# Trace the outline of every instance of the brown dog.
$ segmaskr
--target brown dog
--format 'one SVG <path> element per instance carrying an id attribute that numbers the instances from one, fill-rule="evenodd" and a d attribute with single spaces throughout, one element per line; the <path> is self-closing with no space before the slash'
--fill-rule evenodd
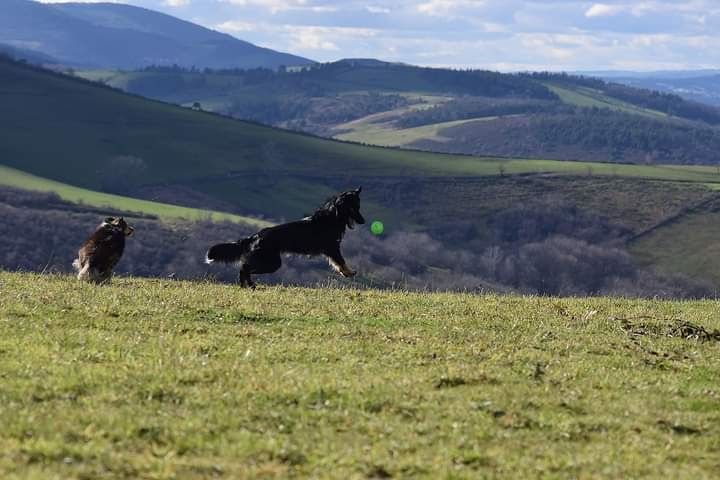
<path id="1" fill-rule="evenodd" d="M 122 256 L 125 245 L 125 237 L 133 235 L 134 229 L 127 224 L 123 218 L 108 217 L 98 227 L 95 231 L 82 245 L 78 252 L 78 258 L 73 262 L 73 266 L 78 273 L 77 279 L 97 283 L 102 283 L 107 281 L 111 278 L 114 268 Z"/>

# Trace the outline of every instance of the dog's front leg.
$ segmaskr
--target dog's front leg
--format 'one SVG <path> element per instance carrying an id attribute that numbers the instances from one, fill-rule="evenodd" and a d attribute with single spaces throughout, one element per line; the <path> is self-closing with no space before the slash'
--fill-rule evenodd
<path id="1" fill-rule="evenodd" d="M 240 286 L 243 288 L 250 287 L 251 279 L 250 275 L 245 269 L 241 269 L 239 273 L 239 278 Z"/>
<path id="2" fill-rule="evenodd" d="M 247 288 L 255 289 L 256 285 L 252 280 L 251 275 L 246 269 L 244 265 L 239 274 L 240 287 Z"/>
<path id="3" fill-rule="evenodd" d="M 346 263 L 345 260 L 338 249 L 326 253 L 330 264 L 333 269 L 344 277 L 349 278 L 355 276 L 356 272 L 351 269 Z"/>

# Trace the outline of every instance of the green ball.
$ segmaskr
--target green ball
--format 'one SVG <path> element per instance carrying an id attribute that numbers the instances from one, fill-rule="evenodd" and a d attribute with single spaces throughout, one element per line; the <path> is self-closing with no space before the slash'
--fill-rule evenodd
<path id="1" fill-rule="evenodd" d="M 378 221 L 373 221 L 370 228 L 372 233 L 375 235 L 381 235 L 384 231 L 384 226 L 382 222 Z"/>

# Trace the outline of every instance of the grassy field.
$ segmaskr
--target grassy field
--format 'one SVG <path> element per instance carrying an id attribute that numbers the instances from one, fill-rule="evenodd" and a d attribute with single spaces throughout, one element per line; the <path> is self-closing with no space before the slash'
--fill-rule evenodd
<path id="1" fill-rule="evenodd" d="M 257 219 L 208 210 L 190 208 L 174 205 L 143 200 L 93 191 L 42 178 L 11 168 L 0 165 L 0 185 L 35 191 L 56 193 L 64 200 L 71 202 L 100 208 L 107 207 L 117 210 L 156 216 L 161 219 L 167 220 L 172 219 L 197 220 L 230 221 L 238 223 L 244 223 L 261 227 L 270 225 L 269 223 Z"/>
<path id="2" fill-rule="evenodd" d="M 638 114 L 654 118 L 664 118 L 668 116 L 664 113 L 650 109 L 641 107 L 621 100 L 609 97 L 601 92 L 590 88 L 577 86 L 573 88 L 551 84 L 546 84 L 547 87 L 559 96 L 562 101 L 568 104 L 583 107 L 587 107 L 608 108 L 632 114 Z"/>
<path id="3" fill-rule="evenodd" d="M 682 273 L 697 278 L 703 278 L 709 280 L 715 285 L 720 287 L 720 273 L 717 263 L 720 253 L 720 211 L 714 210 L 705 210 L 690 213 L 673 222 L 659 228 L 631 243 L 630 251 L 639 262 L 645 265 L 652 265 L 664 271 Z"/>
<path id="4" fill-rule="evenodd" d="M 658 302 L 611 299 L 561 299 L 316 289 L 264 288 L 250 292 L 230 286 L 117 278 L 110 287 L 82 286 L 69 277 L 0 273 L 0 477 L 10 479 L 83 478 L 482 478 L 717 478 L 720 429 L 720 343 L 688 323 L 719 329 L 718 302 Z"/>
<path id="5" fill-rule="evenodd" d="M 367 117 L 340 125 L 336 128 L 341 131 L 350 130 L 334 137 L 336 139 L 370 144 L 389 147 L 399 147 L 410 144 L 416 141 L 425 139 L 440 142 L 452 141 L 452 139 L 442 135 L 442 130 L 448 128 L 476 121 L 490 121 L 498 117 L 491 117 L 477 118 L 453 121 L 402 129 L 397 129 L 386 123 L 379 123 Z"/>

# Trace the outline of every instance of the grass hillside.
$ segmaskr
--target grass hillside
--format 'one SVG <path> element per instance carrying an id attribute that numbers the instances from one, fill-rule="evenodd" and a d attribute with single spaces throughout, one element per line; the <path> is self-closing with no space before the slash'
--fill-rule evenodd
<path id="1" fill-rule="evenodd" d="M 0 391 L 0 475 L 4 478 L 286 478 L 295 476 L 327 478 L 646 478 L 711 479 L 717 474 L 719 356 L 717 302 L 674 302 L 487 296 L 318 289 L 263 288 L 252 292 L 228 286 L 155 280 L 117 279 L 108 287 L 81 285 L 69 277 L 0 273 L 0 359 L 3 381 Z"/>
<path id="2" fill-rule="evenodd" d="M 397 146 L 435 152 L 545 159 L 603 161 L 644 164 L 717 164 L 720 147 L 720 109 L 685 100 L 681 97 L 609 83 L 596 79 L 561 74 L 539 73 L 513 75 L 482 71 L 454 71 L 383 63 L 346 60 L 301 71 L 237 70 L 202 71 L 167 67 L 156 67 L 134 72 L 89 71 L 79 75 L 140 95 L 189 106 L 199 102 L 204 109 L 280 127 L 376 145 Z"/>
<path id="3" fill-rule="evenodd" d="M 257 219 L 221 212 L 190 208 L 93 191 L 34 176 L 21 171 L 0 165 L 0 185 L 41 192 L 49 192 L 56 193 L 63 200 L 70 202 L 98 208 L 110 208 L 116 210 L 154 216 L 164 220 L 174 219 L 195 220 L 231 221 L 256 226 L 268 226 L 269 223 Z"/>
<path id="4" fill-rule="evenodd" d="M 684 119 L 701 121 L 713 125 L 720 125 L 720 110 L 708 104 L 685 99 L 679 95 L 651 89 L 633 87 L 610 81 L 606 81 L 596 78 L 563 74 L 536 73 L 529 75 L 533 78 L 543 81 L 552 86 L 566 88 L 588 97 L 596 97 L 600 100 L 621 107 L 642 107 L 647 113 L 656 115 L 660 113 Z"/>
<path id="5" fill-rule="evenodd" d="M 720 286 L 720 274 L 714 261 L 720 254 L 720 202 L 714 201 L 703 204 L 700 208 L 692 209 L 684 215 L 671 219 L 632 241 L 630 245 L 630 249 L 642 264 L 649 265 L 654 265 L 664 270 L 699 276 L 710 279 L 716 286 Z"/>
<path id="6" fill-rule="evenodd" d="M 337 130 L 344 132 L 333 137 L 342 140 L 391 147 L 400 147 L 408 145 L 420 140 L 429 140 L 442 143 L 453 140 L 442 135 L 443 130 L 474 121 L 492 121 L 497 117 L 489 117 L 478 119 L 459 120 L 415 127 L 398 129 L 390 127 L 387 123 L 379 123 L 370 116 L 339 125 Z"/>
<path id="7" fill-rule="evenodd" d="M 146 184 L 190 181 L 205 178 L 227 178 L 248 173 L 263 174 L 281 173 L 314 176 L 362 176 L 385 175 L 420 176 L 478 176 L 505 173 L 585 173 L 589 167 L 597 174 L 708 182 L 718 181 L 715 169 L 708 167 L 664 167 L 596 164 L 579 162 L 535 161 L 443 155 L 368 147 L 326 140 L 230 119 L 131 96 L 86 82 L 40 70 L 8 60 L 0 60 L 0 87 L 7 94 L 0 118 L 1 133 L 0 158 L 2 163 L 40 176 L 92 189 L 99 189 L 106 172 L 103 167 L 115 157 L 130 156 L 140 159 L 146 169 L 137 183 Z"/>
<path id="8" fill-rule="evenodd" d="M 2 163 L 42 176 L 97 190 L 103 178 L 103 166 L 115 156 L 131 156 L 142 159 L 147 169 L 139 183 L 171 182 L 242 173 L 286 173 L 319 175 L 472 175 L 495 174 L 500 164 L 506 164 L 506 171 L 518 173 L 554 169 L 561 171 L 582 171 L 583 166 L 565 165 L 561 162 L 539 163 L 436 155 L 366 147 L 325 140 L 146 100 L 59 75 L 55 75 L 10 61 L 0 61 L 0 88 L 9 95 L 0 117 L 3 139 L 0 149 Z M 666 175 L 658 171 L 629 168 L 627 174 Z M 688 169 L 687 174 L 690 179 L 705 175 L 703 169 Z"/>
<path id="9" fill-rule="evenodd" d="M 434 152 L 477 155 L 490 155 L 645 164 L 718 164 L 720 145 L 720 110 L 658 93 L 601 83 L 574 77 L 559 77 L 553 81 L 542 82 L 559 97 L 554 101 L 505 98 L 499 99 L 460 96 L 422 108 L 409 109 L 403 105 L 386 112 L 369 114 L 335 126 L 327 133 L 336 138 L 360 141 L 370 144 L 396 146 Z"/>
<path id="10" fill-rule="evenodd" d="M 560 86 L 549 82 L 548 86 L 553 92 L 557 94 L 564 103 L 581 107 L 586 107 L 607 108 L 627 113 L 643 115 L 658 118 L 668 117 L 665 113 L 650 109 L 637 106 L 631 103 L 612 98 L 606 95 L 600 90 L 587 87 L 567 85 Z"/>

